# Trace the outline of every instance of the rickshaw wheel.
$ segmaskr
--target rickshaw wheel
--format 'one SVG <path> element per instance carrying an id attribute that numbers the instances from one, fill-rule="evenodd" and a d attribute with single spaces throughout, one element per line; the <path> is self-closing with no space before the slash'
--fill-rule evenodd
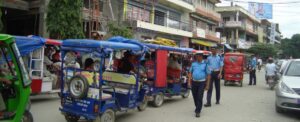
<path id="1" fill-rule="evenodd" d="M 79 99 L 86 97 L 88 90 L 89 87 L 87 79 L 83 76 L 79 75 L 77 75 L 73 77 L 72 78 L 69 84 L 69 88 L 72 98 Z"/>
<path id="2" fill-rule="evenodd" d="M 192 90 L 188 89 L 182 96 L 182 98 L 188 98 L 190 94 L 190 91 Z"/>
<path id="3" fill-rule="evenodd" d="M 33 122 L 34 120 L 33 121 L 33 117 L 31 113 L 31 112 L 26 110 L 22 118 L 21 122 Z"/>
<path id="4" fill-rule="evenodd" d="M 227 86 L 227 82 L 228 81 L 224 80 L 224 86 Z"/>
<path id="5" fill-rule="evenodd" d="M 101 116 L 97 116 L 95 120 L 92 122 L 115 122 L 115 112 L 111 109 L 107 109 Z"/>
<path id="6" fill-rule="evenodd" d="M 159 107 L 163 104 L 164 100 L 164 96 L 163 93 L 160 92 L 160 93 L 154 96 L 154 99 L 153 104 L 155 107 Z"/>
<path id="7" fill-rule="evenodd" d="M 141 104 L 137 107 L 139 111 L 143 111 L 147 108 L 148 104 L 148 100 L 146 95 L 145 95 L 143 100 Z"/>
<path id="8" fill-rule="evenodd" d="M 78 121 L 80 117 L 71 115 L 65 115 L 65 120 L 66 118 L 67 122 L 78 122 Z"/>

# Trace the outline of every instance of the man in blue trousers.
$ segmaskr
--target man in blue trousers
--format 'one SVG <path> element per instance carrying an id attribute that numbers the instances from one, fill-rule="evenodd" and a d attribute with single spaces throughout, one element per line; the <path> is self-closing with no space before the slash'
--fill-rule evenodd
<path id="1" fill-rule="evenodd" d="M 221 56 L 217 55 L 217 49 L 214 47 L 211 48 L 212 55 L 208 57 L 207 61 L 209 70 L 211 71 L 211 76 L 210 87 L 207 93 L 207 103 L 203 106 L 208 107 L 212 106 L 211 105 L 211 98 L 213 89 L 213 85 L 215 85 L 216 93 L 216 104 L 220 104 L 220 94 L 221 96 L 220 89 L 220 80 L 222 76 L 223 66 L 224 64 L 222 59 Z"/>
<path id="2" fill-rule="evenodd" d="M 191 66 L 189 75 L 188 80 L 189 86 L 193 87 L 192 88 L 192 93 L 196 109 L 195 110 L 195 114 L 197 118 L 200 117 L 201 109 L 202 111 L 203 101 L 203 95 L 205 90 L 208 90 L 209 86 L 210 78 L 210 72 L 208 69 L 207 64 L 203 59 L 203 53 L 197 53 L 195 57 L 196 58 L 194 62 L 193 62 Z"/>

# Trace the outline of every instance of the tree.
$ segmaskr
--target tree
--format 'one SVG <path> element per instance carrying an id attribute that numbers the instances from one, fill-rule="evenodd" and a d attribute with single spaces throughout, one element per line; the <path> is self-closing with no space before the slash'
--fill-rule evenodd
<path id="1" fill-rule="evenodd" d="M 82 17 L 82 11 L 83 1 L 81 0 L 50 0 L 48 7 L 46 22 L 47 26 L 47 29 L 50 33 L 50 37 L 53 38 L 63 39 L 72 38 L 84 38 L 83 26 Z"/>
<path id="2" fill-rule="evenodd" d="M 247 50 L 247 52 L 252 53 L 258 55 L 264 59 L 266 59 L 271 56 L 272 57 L 276 57 L 278 50 L 275 45 L 270 44 L 258 43 L 257 43 Z"/>
<path id="3" fill-rule="evenodd" d="M 300 58 L 300 53 L 299 55 L 300 49 L 300 34 L 297 34 L 293 35 L 291 39 L 286 38 L 281 41 L 281 49 L 283 52 L 284 57 L 288 57 L 292 56 L 294 58 Z"/>
<path id="4" fill-rule="evenodd" d="M 115 24 L 117 23 L 111 22 L 109 23 L 108 24 L 108 33 L 112 36 L 122 36 L 126 38 L 133 38 L 133 34 L 132 30 L 126 27 L 126 26 Z"/>

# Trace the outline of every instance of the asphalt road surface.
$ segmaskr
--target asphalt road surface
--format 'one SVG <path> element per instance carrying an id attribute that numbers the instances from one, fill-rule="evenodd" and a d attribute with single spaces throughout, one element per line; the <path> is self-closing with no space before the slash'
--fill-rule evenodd
<path id="1" fill-rule="evenodd" d="M 275 92 L 268 89 L 265 83 L 263 76 L 264 76 L 263 72 L 257 72 L 258 82 L 257 86 L 248 86 L 248 79 L 249 75 L 245 73 L 244 85 L 243 87 L 233 86 L 221 86 L 221 104 L 219 105 L 212 104 L 212 107 L 208 108 L 203 108 L 200 118 L 194 118 L 194 106 L 192 96 L 186 99 L 182 99 L 181 97 L 175 97 L 171 99 L 167 99 L 163 105 L 159 108 L 149 106 L 146 110 L 142 112 L 138 112 L 138 110 L 134 110 L 124 113 L 117 113 L 116 121 L 119 122 L 200 122 L 198 121 L 205 122 L 300 122 L 300 112 L 289 112 L 282 114 L 276 113 L 275 108 Z M 59 112 L 60 102 L 57 96 L 48 96 L 44 97 L 40 97 L 32 99 L 32 106 L 31 111 L 33 114 L 35 122 L 66 122 L 63 115 Z M 215 97 L 213 96 L 212 102 L 215 103 Z"/>

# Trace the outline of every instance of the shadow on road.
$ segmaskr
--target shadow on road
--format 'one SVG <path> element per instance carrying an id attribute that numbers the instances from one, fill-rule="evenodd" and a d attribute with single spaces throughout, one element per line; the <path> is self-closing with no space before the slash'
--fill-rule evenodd
<path id="1" fill-rule="evenodd" d="M 279 114 L 282 116 L 284 116 L 290 118 L 294 118 L 300 120 L 300 111 L 286 111 L 286 112 Z"/>

